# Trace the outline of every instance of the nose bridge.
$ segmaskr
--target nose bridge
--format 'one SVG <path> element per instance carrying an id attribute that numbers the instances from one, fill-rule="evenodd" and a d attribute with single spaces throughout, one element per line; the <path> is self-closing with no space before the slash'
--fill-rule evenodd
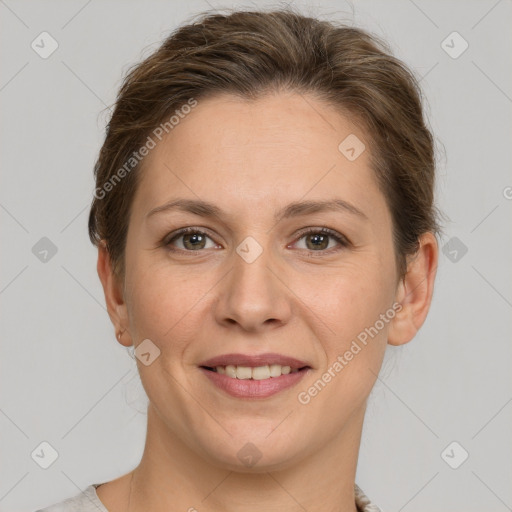
<path id="1" fill-rule="evenodd" d="M 272 263 L 271 251 L 268 245 L 268 236 L 265 241 L 262 236 L 258 236 L 261 243 L 253 236 L 247 236 L 236 248 L 233 257 L 233 267 L 231 288 L 232 292 L 241 298 L 247 295 L 253 294 L 263 299 L 266 295 L 266 300 L 270 299 L 270 292 L 273 287 L 272 281 L 274 276 L 268 267 L 271 267 Z"/>
<path id="2" fill-rule="evenodd" d="M 272 251 L 267 244 L 270 237 L 261 235 L 257 241 L 257 236 L 247 236 L 235 249 L 232 255 L 232 270 L 223 286 L 217 312 L 219 321 L 235 321 L 246 329 L 256 329 L 272 319 L 280 323 L 287 321 L 290 309 L 284 287 L 279 281 L 276 270 L 273 270 L 273 262 Z"/>

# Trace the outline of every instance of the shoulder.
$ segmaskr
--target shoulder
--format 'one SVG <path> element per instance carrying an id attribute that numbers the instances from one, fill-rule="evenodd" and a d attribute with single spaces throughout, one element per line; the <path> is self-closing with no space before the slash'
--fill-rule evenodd
<path id="1" fill-rule="evenodd" d="M 377 505 L 373 504 L 357 484 L 355 484 L 355 497 L 356 505 L 358 512 L 383 512 Z"/>
<path id="2" fill-rule="evenodd" d="M 85 490 L 78 494 L 65 500 L 45 508 L 35 512 L 109 512 L 97 496 L 96 489 L 100 484 L 90 484 Z M 371 502 L 361 489 L 356 483 L 355 488 L 355 496 L 358 512 L 381 512 L 380 508 Z"/>
<path id="3" fill-rule="evenodd" d="M 76 495 L 58 503 L 49 506 L 43 509 L 38 510 L 35 512 L 108 512 L 108 511 L 98 497 L 95 488 L 101 484 L 91 484 L 83 491 Z"/>

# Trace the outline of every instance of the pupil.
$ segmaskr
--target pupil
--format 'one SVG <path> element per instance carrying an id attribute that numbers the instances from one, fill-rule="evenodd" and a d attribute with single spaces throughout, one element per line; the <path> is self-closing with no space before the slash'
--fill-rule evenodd
<path id="1" fill-rule="evenodd" d="M 328 237 L 324 235 L 318 234 L 314 234 L 316 235 L 311 235 L 311 240 L 314 240 L 313 245 L 313 247 L 318 248 L 318 247 L 325 248 L 325 241 L 326 241 Z"/>
<path id="2" fill-rule="evenodd" d="M 194 243 L 203 241 L 201 239 L 203 238 L 201 234 L 187 234 L 184 236 L 184 240 L 186 247 L 188 243 L 192 241 L 192 248 L 201 248 L 201 246 L 197 244 Z"/>

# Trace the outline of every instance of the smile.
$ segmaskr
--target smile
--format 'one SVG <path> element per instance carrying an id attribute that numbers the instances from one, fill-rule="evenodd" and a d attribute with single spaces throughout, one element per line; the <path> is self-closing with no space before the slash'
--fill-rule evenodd
<path id="1" fill-rule="evenodd" d="M 207 378 L 210 383 L 214 385 L 214 389 L 218 389 L 223 393 L 235 398 L 244 399 L 262 399 L 271 397 L 280 393 L 297 385 L 312 369 L 308 366 L 292 369 L 288 366 L 274 365 L 267 365 L 255 367 L 228 365 L 227 366 L 207 367 L 200 366 L 199 369 Z"/>
<path id="2" fill-rule="evenodd" d="M 288 355 L 272 353 L 253 354 L 229 353 L 210 358 L 200 363 L 199 369 L 216 388 L 232 397 L 248 399 L 267 398 L 295 386 L 307 374 L 313 370 L 311 365 L 307 362 Z"/>
<path id="3" fill-rule="evenodd" d="M 212 367 L 205 367 L 206 369 L 228 377 L 233 379 L 248 380 L 246 379 L 259 380 L 263 380 L 271 378 L 275 378 L 292 373 L 296 373 L 301 369 L 297 368 L 292 368 L 288 366 L 276 364 L 270 364 L 272 365 L 267 365 L 255 367 L 232 365 Z"/>

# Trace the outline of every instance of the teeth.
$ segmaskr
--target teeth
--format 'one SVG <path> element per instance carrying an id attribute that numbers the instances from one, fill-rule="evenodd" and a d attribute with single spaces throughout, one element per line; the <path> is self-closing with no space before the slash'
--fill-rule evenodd
<path id="1" fill-rule="evenodd" d="M 252 378 L 255 380 L 261 380 L 270 378 L 270 370 L 268 364 L 267 366 L 257 367 L 252 369 Z"/>
<path id="2" fill-rule="evenodd" d="M 250 379 L 252 376 L 252 370 L 250 367 L 238 366 L 236 368 L 236 378 L 239 379 Z"/>
<path id="3" fill-rule="evenodd" d="M 275 364 L 273 364 L 269 366 L 269 369 L 270 377 L 277 377 L 281 375 L 282 374 L 281 372 L 282 368 L 281 365 Z"/>
<path id="4" fill-rule="evenodd" d="M 229 365 L 225 367 L 225 374 L 229 377 L 234 378 L 238 377 L 237 376 L 236 366 L 230 365 Z"/>
<path id="5" fill-rule="evenodd" d="M 274 377 L 279 377 L 279 376 L 298 372 L 297 368 L 292 370 L 290 366 L 282 366 L 278 364 L 273 364 L 257 367 L 250 367 L 230 365 L 225 366 L 217 366 L 215 369 L 217 373 L 225 375 L 231 378 L 236 378 L 242 380 L 252 379 L 255 380 L 262 380 Z"/>

